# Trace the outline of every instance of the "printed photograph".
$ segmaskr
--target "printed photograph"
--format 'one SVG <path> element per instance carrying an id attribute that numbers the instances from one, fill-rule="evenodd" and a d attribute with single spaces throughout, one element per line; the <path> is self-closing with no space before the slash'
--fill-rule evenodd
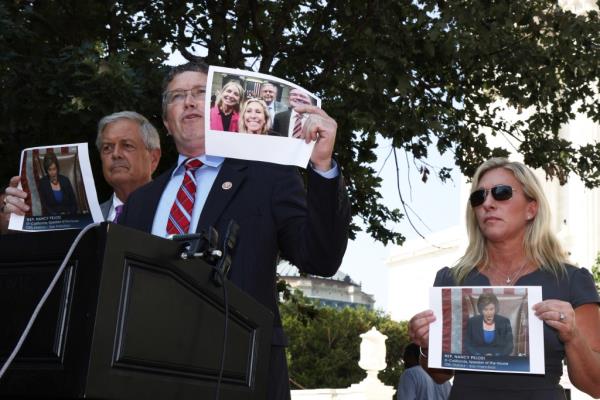
<path id="1" fill-rule="evenodd" d="M 210 66 L 206 94 L 205 115 L 209 116 L 206 120 L 206 147 L 207 154 L 306 167 L 314 143 L 305 143 L 305 126 L 310 117 L 307 113 L 297 112 L 296 107 L 303 105 L 309 105 L 320 107 L 321 103 L 319 98 L 303 88 L 273 76 L 247 71 Z"/>
<path id="2" fill-rule="evenodd" d="M 530 287 L 473 287 L 439 288 L 440 315 L 439 328 L 440 364 L 442 368 L 481 370 L 501 372 L 531 372 L 531 361 L 532 345 L 530 324 L 538 318 L 532 318 L 531 311 Z M 536 335 L 539 335 L 538 330 L 536 325 Z"/>
<path id="3" fill-rule="evenodd" d="M 21 181 L 21 188 L 29 194 L 26 200 L 31 210 L 23 217 L 17 216 L 11 217 L 10 229 L 34 231 L 61 229 L 81 228 L 93 221 L 91 209 L 97 202 L 87 151 L 87 144 L 74 144 L 46 147 L 39 147 L 26 149 L 22 152 L 20 169 Z M 91 185 L 93 192 L 88 191 Z M 90 184 L 85 182 L 91 180 Z"/>

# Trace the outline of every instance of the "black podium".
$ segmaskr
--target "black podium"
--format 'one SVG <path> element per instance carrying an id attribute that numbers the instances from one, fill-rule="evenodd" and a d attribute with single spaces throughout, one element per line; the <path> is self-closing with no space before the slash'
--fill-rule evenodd
<path id="1" fill-rule="evenodd" d="M 222 354 L 225 316 L 223 289 L 213 283 L 212 267 L 200 260 L 180 260 L 180 244 L 113 224 L 103 224 L 83 237 L 60 280 L 41 312 L 20 353 L 0 382 L 0 398 L 91 399 L 214 399 Z M 0 238 L 0 307 L 2 323 L 0 331 L 0 357 L 2 364 L 16 343 L 31 314 L 60 264 L 77 231 L 54 232 L 5 235 Z M 222 399 L 262 399 L 266 397 L 267 373 L 273 314 L 230 282 L 225 282 L 229 307 L 226 354 L 220 393 Z"/>

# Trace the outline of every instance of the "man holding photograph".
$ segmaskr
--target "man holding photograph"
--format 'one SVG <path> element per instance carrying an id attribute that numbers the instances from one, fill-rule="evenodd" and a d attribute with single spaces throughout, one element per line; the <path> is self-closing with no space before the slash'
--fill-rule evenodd
<path id="1" fill-rule="evenodd" d="M 303 127 L 306 122 L 307 116 L 302 110 L 307 106 L 312 105 L 312 100 L 308 93 L 299 88 L 292 88 L 289 93 L 289 103 L 290 107 L 288 110 L 275 114 L 274 121 L 273 130 L 279 133 L 280 136 L 299 138 L 304 138 L 303 134 L 304 130 Z"/>
<path id="2" fill-rule="evenodd" d="M 134 190 L 151 181 L 152 176 L 158 165 L 161 156 L 160 143 L 160 138 L 156 129 L 145 117 L 138 113 L 131 111 L 122 111 L 105 116 L 99 121 L 96 144 L 99 151 L 102 164 L 103 175 L 108 184 L 113 188 L 114 192 L 110 199 L 100 205 L 104 219 L 114 221 L 122 209 L 124 203 Z M 11 180 L 4 194 L 0 215 L 0 232 L 7 233 L 9 218 L 11 213 L 22 215 L 29 211 L 29 207 L 24 200 L 28 197 L 27 193 L 17 188 L 20 181 L 20 176 L 14 176 Z"/>
<path id="3" fill-rule="evenodd" d="M 174 141 L 179 154 L 177 165 L 130 196 L 120 220 L 122 224 L 164 237 L 177 233 L 203 232 L 212 225 L 222 235 L 232 219 L 240 226 L 235 254 L 228 279 L 272 311 L 275 315 L 269 366 L 268 399 L 290 399 L 285 353 L 286 339 L 282 329 L 277 303 L 276 266 L 280 256 L 290 261 L 304 272 L 329 277 L 338 270 L 346 248 L 350 218 L 350 206 L 341 175 L 332 157 L 337 125 L 324 111 L 311 105 L 298 105 L 298 112 L 305 113 L 304 136 L 306 141 L 316 140 L 307 174 L 307 191 L 296 167 L 210 156 L 205 154 L 205 96 L 198 93 L 206 91 L 208 65 L 190 63 L 172 68 L 163 85 L 163 121 Z"/>

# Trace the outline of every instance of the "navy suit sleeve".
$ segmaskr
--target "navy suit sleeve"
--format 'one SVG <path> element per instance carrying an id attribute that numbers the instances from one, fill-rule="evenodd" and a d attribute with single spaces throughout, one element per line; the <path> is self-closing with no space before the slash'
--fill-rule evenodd
<path id="1" fill-rule="evenodd" d="M 336 273 L 341 263 L 347 244 L 351 214 L 349 201 L 343 183 L 341 175 L 334 179 L 325 179 L 309 168 L 307 180 L 307 189 L 305 193 L 299 174 L 289 175 L 287 179 L 282 180 L 276 184 L 272 207 L 277 230 L 278 244 L 282 256 L 304 272 L 324 276 L 331 276 Z"/>

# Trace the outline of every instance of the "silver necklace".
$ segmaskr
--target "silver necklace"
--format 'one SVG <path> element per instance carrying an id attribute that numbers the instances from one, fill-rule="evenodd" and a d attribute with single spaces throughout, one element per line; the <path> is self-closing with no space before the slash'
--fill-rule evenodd
<path id="1" fill-rule="evenodd" d="M 510 285 L 519 275 L 526 265 L 528 263 L 526 262 L 511 276 L 510 274 L 506 275 L 506 279 L 505 281 L 507 285 Z M 495 268 L 497 272 L 504 276 L 497 268 Z"/>

